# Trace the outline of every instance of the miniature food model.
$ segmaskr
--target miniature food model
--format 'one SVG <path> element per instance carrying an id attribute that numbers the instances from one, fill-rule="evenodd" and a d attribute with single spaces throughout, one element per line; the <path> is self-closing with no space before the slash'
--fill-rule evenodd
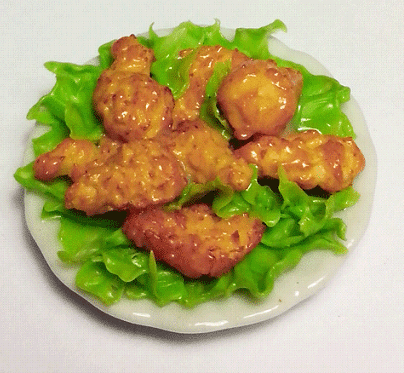
<path id="1" fill-rule="evenodd" d="M 43 218 L 59 217 L 62 248 L 57 255 L 65 263 L 78 267 L 76 286 L 107 304 L 117 303 L 123 296 L 134 300 L 148 297 L 160 305 L 176 302 L 189 307 L 245 289 L 252 297 L 263 297 L 270 294 L 275 278 L 297 264 L 296 256 L 315 249 L 327 249 L 337 254 L 343 254 L 344 223 L 332 214 L 356 203 L 358 196 L 352 186 L 356 177 L 364 168 L 365 160 L 355 141 L 353 127 L 339 106 L 349 99 L 349 89 L 341 85 L 333 78 L 311 74 L 304 66 L 270 55 L 266 42 L 271 33 L 284 27 L 282 22 L 277 21 L 258 29 L 237 29 L 233 40 L 226 39 L 221 33 L 219 23 L 204 28 L 186 21 L 167 35 L 159 36 L 151 28 L 148 36 L 126 36 L 100 47 L 99 64 L 81 66 L 63 63 L 49 63 L 45 66 L 57 75 L 55 87 L 30 110 L 28 117 L 50 127 L 50 131 L 33 140 L 35 160 L 16 171 L 15 178 L 26 188 L 42 194 L 45 199 Z"/>

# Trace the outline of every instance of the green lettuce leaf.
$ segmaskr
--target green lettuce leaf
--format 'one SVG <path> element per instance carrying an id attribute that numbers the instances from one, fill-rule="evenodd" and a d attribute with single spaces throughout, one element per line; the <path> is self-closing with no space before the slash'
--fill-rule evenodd
<path id="1" fill-rule="evenodd" d="M 88 224 L 84 225 L 81 218 L 79 221 L 65 217 L 60 218 L 61 225 L 59 233 L 59 238 L 64 249 L 58 252 L 59 258 L 63 261 L 70 264 L 75 263 L 82 263 L 91 258 L 100 255 L 105 251 L 114 247 L 119 247 L 123 245 L 130 245 L 128 240 L 121 230 L 114 227 L 110 228 L 97 225 Z"/>
<path id="2" fill-rule="evenodd" d="M 119 277 L 107 271 L 103 262 L 89 260 L 85 263 L 84 263 L 78 271 L 76 277 L 76 287 L 94 295 L 102 301 L 106 305 L 112 305 L 120 300 L 125 290 L 125 283 L 120 280 Z"/>
<path id="3" fill-rule="evenodd" d="M 92 105 L 92 94 L 99 76 L 103 70 L 101 66 L 85 65 L 77 65 L 69 63 L 52 62 L 45 63 L 45 67 L 56 75 L 56 82 L 52 90 L 41 98 L 29 111 L 27 115 L 28 119 L 37 121 L 43 124 L 47 124 L 54 128 L 58 125 L 62 127 L 66 126 L 69 130 L 70 137 L 74 138 L 94 140 L 98 140 L 103 133 L 103 129 L 101 124 L 96 117 Z"/>
<path id="4" fill-rule="evenodd" d="M 225 139 L 229 140 L 232 136 L 232 131 L 229 124 L 226 119 L 222 116 L 217 104 L 217 91 L 223 79 L 230 71 L 230 60 L 226 63 L 218 62 L 215 66 L 213 73 L 207 84 L 204 100 L 200 108 L 200 118 L 210 126 L 218 130 Z"/>
<path id="5" fill-rule="evenodd" d="M 51 125 L 50 124 L 50 129 L 42 135 L 33 139 L 32 141 L 33 145 L 34 155 L 36 157 L 42 154 L 50 151 L 53 149 L 64 139 L 69 136 L 70 132 L 69 128 L 65 124 L 63 121 L 56 120 L 58 121 Z"/>
<path id="6" fill-rule="evenodd" d="M 268 38 L 275 32 L 279 30 L 286 32 L 287 30 L 286 26 L 283 22 L 279 20 L 275 20 L 275 21 L 265 26 L 256 29 L 248 28 L 240 28 L 236 29 L 234 38 L 232 44 L 232 49 L 236 48 L 243 53 L 252 58 L 257 59 L 269 59 L 271 56 L 268 49 Z"/>
<path id="7" fill-rule="evenodd" d="M 192 182 L 189 182 L 183 190 L 178 198 L 171 202 L 166 204 L 163 208 L 167 211 L 172 211 L 177 210 L 184 206 L 194 203 L 200 200 L 208 194 L 212 192 L 219 193 L 221 198 L 221 201 L 225 201 L 233 196 L 233 190 L 229 186 L 225 185 L 221 182 L 219 178 L 215 179 L 204 184 L 200 184 Z"/>
<path id="8" fill-rule="evenodd" d="M 336 79 L 325 76 L 309 74 L 303 67 L 298 68 L 303 73 L 304 84 L 301 96 L 298 103 L 298 107 L 292 120 L 294 127 L 297 131 L 302 131 L 310 129 L 315 129 L 324 134 L 330 134 L 342 137 L 356 137 L 352 125 L 347 117 L 341 109 L 341 105 L 350 100 L 350 88 L 341 85 Z"/>
<path id="9" fill-rule="evenodd" d="M 34 176 L 33 166 L 33 162 L 28 164 L 17 169 L 14 175 L 14 177 L 25 189 L 33 191 L 46 196 L 50 196 L 55 198 L 60 201 L 63 201 L 65 192 L 68 187 L 68 183 L 65 179 L 61 178 L 56 179 L 48 182 L 44 182 L 36 179 Z"/>
<path id="10" fill-rule="evenodd" d="M 112 65 L 113 61 L 113 57 L 111 51 L 112 44 L 113 44 L 115 40 L 106 43 L 102 45 L 98 48 L 98 52 L 99 54 L 98 59 L 99 65 L 102 71 L 103 70 L 108 68 Z"/>
<path id="11" fill-rule="evenodd" d="M 281 201 L 280 196 L 275 193 L 269 186 L 263 186 L 259 184 L 257 177 L 257 168 L 253 167 L 254 173 L 248 188 L 243 191 L 235 192 L 231 194 L 219 193 L 214 199 L 212 203 L 212 209 L 220 218 L 228 218 L 234 215 L 239 214 L 247 213 L 251 216 L 256 217 L 266 224 L 266 226 L 271 227 L 277 224 L 281 217 Z"/>
<path id="12" fill-rule="evenodd" d="M 102 253 L 102 259 L 108 271 L 118 276 L 123 282 L 131 282 L 140 276 L 148 272 L 149 255 L 144 252 L 140 252 L 132 247 L 115 247 Z"/>

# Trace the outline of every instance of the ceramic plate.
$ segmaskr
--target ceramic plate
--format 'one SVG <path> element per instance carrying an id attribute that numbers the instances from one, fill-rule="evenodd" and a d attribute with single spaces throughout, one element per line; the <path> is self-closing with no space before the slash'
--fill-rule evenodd
<path id="1" fill-rule="evenodd" d="M 105 306 L 92 297 L 76 288 L 74 281 L 77 269 L 68 267 L 58 259 L 57 252 L 61 247 L 57 238 L 59 226 L 58 221 L 41 221 L 40 216 L 43 205 L 43 199 L 34 193 L 26 192 L 25 199 L 25 212 L 28 228 L 52 271 L 64 284 L 97 308 L 112 316 L 130 323 L 148 326 L 180 333 L 204 333 L 256 323 L 272 318 L 281 314 L 321 289 L 349 256 L 337 256 L 327 251 L 316 251 L 306 254 L 296 268 L 280 277 L 276 282 L 272 292 L 265 300 L 253 301 L 236 294 L 227 299 L 207 302 L 192 309 L 186 309 L 177 304 L 170 304 L 161 308 L 148 300 L 133 301 L 124 299 L 111 306 Z M 343 110 L 350 120 L 357 135 L 356 142 L 366 158 L 366 167 L 355 181 L 354 186 L 361 196 L 359 202 L 354 206 L 338 214 L 347 223 L 347 239 L 345 243 L 349 251 L 352 251 L 364 233 L 369 220 L 376 178 L 376 154 L 362 112 L 352 97 L 349 102 L 343 104 Z M 302 64 L 313 74 L 331 75 L 317 60 L 304 53 L 290 49 L 276 38 L 270 36 L 269 49 L 273 55 Z M 26 162 L 33 160 L 31 145 L 26 154 Z M 226 37 L 232 37 L 232 30 L 221 30 Z M 161 30 L 160 34 L 166 33 L 170 30 Z"/>

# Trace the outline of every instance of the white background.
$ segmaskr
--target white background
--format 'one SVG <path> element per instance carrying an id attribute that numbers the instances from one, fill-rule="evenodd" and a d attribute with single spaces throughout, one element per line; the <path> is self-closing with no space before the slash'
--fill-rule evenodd
<path id="1" fill-rule="evenodd" d="M 360 372 L 404 372 L 404 244 L 403 120 L 404 110 L 404 5 L 402 1 L 278 1 L 260 0 L 221 2 L 217 0 L 199 2 L 179 1 L 66 1 L 4 1 L 0 7 L 1 68 L 0 79 L 0 166 L 0 217 L 0 295 L 0 372 Z M 259 27 L 279 18 L 288 26 L 288 32 L 275 35 L 290 47 L 307 52 L 324 64 L 342 84 L 347 85 L 363 110 L 378 156 L 377 183 L 372 216 L 365 236 L 326 288 L 280 317 L 256 325 L 203 335 L 181 335 L 129 324 L 109 317 L 96 310 L 59 283 L 50 271 L 26 229 L 23 217 L 22 191 L 11 175 L 21 164 L 29 133 L 34 124 L 25 119 L 26 111 L 54 84 L 54 78 L 42 65 L 49 60 L 83 63 L 96 55 L 98 46 L 120 36 L 145 32 L 154 21 L 154 29 L 172 27 L 187 19 L 198 24 L 212 24 L 217 17 L 224 28 Z"/>

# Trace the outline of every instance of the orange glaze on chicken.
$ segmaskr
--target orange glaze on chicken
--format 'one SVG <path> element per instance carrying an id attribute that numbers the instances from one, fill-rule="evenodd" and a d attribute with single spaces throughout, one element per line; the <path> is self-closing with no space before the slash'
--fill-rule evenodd
<path id="1" fill-rule="evenodd" d="M 183 122 L 177 130 L 172 132 L 167 141 L 171 150 L 182 163 L 187 173 L 192 181 L 198 183 L 204 183 L 219 178 L 222 183 L 229 185 L 236 190 L 243 190 L 247 188 L 250 182 L 252 175 L 252 170 L 244 159 L 235 156 L 230 148 L 228 143 L 217 130 L 210 127 L 200 120 L 190 122 Z"/>
<path id="2" fill-rule="evenodd" d="M 180 194 L 187 182 L 181 164 L 165 146 L 153 140 L 139 140 L 123 144 L 115 155 L 107 160 L 104 164 L 90 168 L 69 187 L 65 195 L 65 204 L 68 209 L 73 208 L 83 211 L 88 215 L 100 214 L 113 210 L 120 210 L 130 208 L 144 208 L 150 205 L 162 204 L 172 200 Z"/>
<path id="3" fill-rule="evenodd" d="M 101 75 L 99 79 L 93 96 L 95 109 L 101 118 L 106 133 L 112 138 L 124 141 L 130 141 L 145 138 L 151 138 L 155 137 L 169 128 L 172 122 L 172 110 L 174 106 L 174 101 L 171 92 L 168 87 L 161 85 L 145 74 L 131 73 L 112 70 L 106 70 Z"/>
<path id="4" fill-rule="evenodd" d="M 295 112 L 302 87 L 302 74 L 296 70 L 278 67 L 273 60 L 250 60 L 240 65 L 225 77 L 217 93 L 217 99 L 220 108 L 234 130 L 234 136 L 240 140 L 245 140 L 257 133 L 277 136 L 283 131 Z"/>
<path id="5" fill-rule="evenodd" d="M 364 167 L 365 161 L 363 154 L 351 138 L 342 138 L 331 135 L 325 135 L 313 130 L 288 135 L 284 138 L 269 136 L 262 136 L 248 143 L 236 151 L 237 155 L 244 158 L 248 162 L 258 165 L 259 176 L 277 178 L 279 165 L 283 167 L 289 180 L 296 182 L 304 189 L 311 189 L 317 186 L 330 193 L 335 192 L 350 186 L 357 175 Z"/>
<path id="6" fill-rule="evenodd" d="M 143 247 L 153 252 L 157 260 L 162 260 L 188 277 L 193 278 L 204 276 L 218 277 L 227 272 L 260 242 L 265 226 L 257 219 L 250 218 L 247 214 L 237 215 L 227 219 L 222 219 L 216 216 L 206 204 L 197 204 L 172 212 L 166 212 L 160 208 L 148 209 L 141 211 L 134 211 L 129 215 L 124 224 L 123 229 L 128 238 L 134 242 L 137 247 Z"/>
<path id="7" fill-rule="evenodd" d="M 196 120 L 199 116 L 199 110 L 205 96 L 205 91 L 207 83 L 213 73 L 216 62 L 225 62 L 231 59 L 231 68 L 234 69 L 243 62 L 249 59 L 247 56 L 237 50 L 230 50 L 220 46 L 203 46 L 196 50 L 188 49 L 180 52 L 180 57 L 184 58 L 191 53 L 196 53 L 189 70 L 189 86 L 183 95 L 176 100 L 173 115 L 174 127 L 186 120 Z"/>
<path id="8" fill-rule="evenodd" d="M 114 42 L 111 48 L 111 53 L 114 60 L 110 68 L 111 70 L 123 71 L 133 73 L 139 73 L 147 75 L 150 75 L 150 68 L 155 59 L 153 50 L 142 45 L 134 35 L 130 35 L 119 39 Z"/>
<path id="9" fill-rule="evenodd" d="M 35 179 L 44 181 L 48 181 L 60 176 L 68 176 L 73 179 L 77 178 L 80 175 L 91 165 L 102 164 L 111 156 L 116 153 L 117 149 L 120 145 L 116 142 L 104 136 L 103 135 L 98 146 L 89 140 L 76 140 L 69 138 L 65 139 L 52 150 L 37 157 L 33 166 Z"/>
<path id="10" fill-rule="evenodd" d="M 150 66 L 154 59 L 154 54 L 152 50 L 141 45 L 133 35 L 118 40 L 113 44 L 111 50 L 114 60 L 110 68 L 105 70 L 99 78 L 93 94 L 93 100 L 96 113 L 100 116 L 106 132 L 111 138 L 126 141 L 130 141 L 145 138 L 152 138 L 168 129 L 172 123 L 172 110 L 174 106 L 174 100 L 171 92 L 168 87 L 161 85 L 150 77 Z"/>

